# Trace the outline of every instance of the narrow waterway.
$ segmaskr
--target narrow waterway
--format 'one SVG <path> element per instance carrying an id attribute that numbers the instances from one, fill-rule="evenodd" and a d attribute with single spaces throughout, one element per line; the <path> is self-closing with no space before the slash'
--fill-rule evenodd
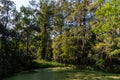
<path id="1" fill-rule="evenodd" d="M 40 69 L 29 71 L 24 72 L 16 74 L 12 76 L 5 79 L 6 80 L 120 80 L 120 74 L 114 74 L 99 72 L 94 71 L 80 70 L 68 68 L 47 68 L 45 69 Z"/>

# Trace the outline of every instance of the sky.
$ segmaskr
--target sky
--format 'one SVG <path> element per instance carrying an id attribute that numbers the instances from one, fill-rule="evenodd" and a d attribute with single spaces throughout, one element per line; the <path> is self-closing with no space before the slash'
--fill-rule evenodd
<path id="1" fill-rule="evenodd" d="M 27 6 L 29 5 L 29 1 L 31 0 L 12 0 L 10 1 L 14 1 L 14 2 L 16 5 L 17 10 L 19 10 L 22 5 Z"/>
<path id="2" fill-rule="evenodd" d="M 30 0 L 10 0 L 15 2 L 13 3 L 17 4 L 16 5 L 17 10 L 19 11 L 21 6 L 23 5 L 24 6 L 28 6 L 29 5 L 29 1 L 32 1 Z M 58 0 L 54 0 L 56 1 Z M 38 0 L 36 0 L 36 1 L 37 1 Z"/>

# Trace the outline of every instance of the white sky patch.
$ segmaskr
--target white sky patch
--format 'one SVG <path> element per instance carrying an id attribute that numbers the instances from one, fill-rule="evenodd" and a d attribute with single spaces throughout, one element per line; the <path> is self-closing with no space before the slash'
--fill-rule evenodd
<path id="1" fill-rule="evenodd" d="M 19 12 L 21 6 L 23 5 L 23 6 L 27 7 L 29 5 L 29 1 L 32 1 L 30 0 L 10 0 L 15 2 L 14 3 L 16 4 L 16 8 Z M 58 0 L 51 0 L 54 1 L 60 1 Z M 37 2 L 40 0 L 35 0 Z"/>
<path id="2" fill-rule="evenodd" d="M 14 1 L 14 2 L 16 5 L 17 10 L 19 11 L 21 6 L 23 5 L 24 6 L 28 6 L 29 5 L 29 1 L 31 0 L 12 0 L 10 1 Z"/>

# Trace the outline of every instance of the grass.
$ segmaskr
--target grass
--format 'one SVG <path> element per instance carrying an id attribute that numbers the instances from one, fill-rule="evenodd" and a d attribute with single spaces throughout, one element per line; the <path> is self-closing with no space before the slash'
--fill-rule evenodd
<path id="1" fill-rule="evenodd" d="M 33 69 L 48 68 L 55 67 L 65 67 L 70 65 L 68 65 L 56 62 L 50 61 L 52 62 L 50 62 L 43 60 L 33 60 L 32 65 Z"/>
<path id="2" fill-rule="evenodd" d="M 107 73 L 98 71 L 97 71 L 83 70 L 73 69 L 67 73 L 69 74 L 68 77 L 69 75 L 69 80 L 75 80 L 73 79 L 78 80 L 120 80 L 120 74 Z"/>

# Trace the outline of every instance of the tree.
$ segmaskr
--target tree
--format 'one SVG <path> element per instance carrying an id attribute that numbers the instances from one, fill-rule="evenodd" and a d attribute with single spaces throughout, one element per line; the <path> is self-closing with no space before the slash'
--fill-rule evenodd
<path id="1" fill-rule="evenodd" d="M 13 66 L 11 69 L 12 64 L 10 63 L 12 63 L 12 59 L 15 52 L 16 51 L 15 48 L 16 45 L 13 44 L 15 43 L 14 40 L 12 38 L 12 32 L 10 27 L 14 25 L 15 23 L 14 24 L 13 20 L 15 16 L 16 10 L 14 2 L 9 0 L 0 0 L 0 17 L 1 15 L 0 20 L 0 44 L 1 42 L 0 46 L 1 44 L 0 51 L 0 66 L 1 64 L 0 69 L 0 76 L 4 76 L 3 77 L 7 75 L 9 73 L 13 72 Z"/>
<path id="2" fill-rule="evenodd" d="M 90 27 L 88 23 L 90 18 L 89 17 L 91 16 L 88 16 L 89 12 L 88 13 L 89 9 L 88 8 L 90 3 L 89 2 L 88 0 L 73 0 L 75 1 L 71 3 L 72 5 L 71 9 L 72 8 L 71 12 L 72 11 L 68 17 L 67 15 L 66 21 L 70 22 L 73 26 L 84 26 L 89 28 Z"/>
<path id="3" fill-rule="evenodd" d="M 64 33 L 66 27 L 67 28 L 68 28 L 67 24 L 68 25 L 66 21 L 66 19 L 71 13 L 71 6 L 72 6 L 70 1 L 66 0 L 59 0 L 55 3 L 54 7 L 55 6 L 53 13 L 54 13 L 53 19 L 54 21 L 53 22 L 53 26 L 54 24 L 53 29 L 55 31 L 53 31 L 55 35 L 54 36 L 60 35 L 60 34 Z"/>
<path id="4" fill-rule="evenodd" d="M 109 2 L 104 3 L 104 0 L 98 0 L 97 4 L 99 4 L 99 6 L 95 13 L 97 18 L 97 22 L 93 27 L 93 31 L 96 35 L 97 33 L 98 42 L 96 44 L 96 48 L 97 52 L 95 52 L 100 54 L 97 54 L 101 57 L 99 57 L 100 63 L 100 65 L 103 65 L 103 69 L 107 68 L 106 69 L 106 71 L 111 71 L 113 68 L 113 64 L 116 64 L 114 63 L 113 62 L 115 57 L 112 56 L 115 55 L 119 56 L 120 52 L 119 53 L 120 48 L 118 46 L 119 42 L 116 41 L 119 41 L 119 33 L 120 25 L 119 27 L 120 21 L 119 22 L 120 7 L 119 8 L 120 1 L 118 0 L 112 0 Z"/>
<path id="5" fill-rule="evenodd" d="M 1 2 L 0 0 L 0 5 L 1 3 L 0 8 L 1 6 L 0 11 L 0 17 L 1 15 L 0 20 L 1 20 L 0 23 L 4 26 L 2 27 L 3 31 L 1 33 L 1 39 L 2 37 L 1 41 L 2 45 L 1 45 L 3 49 L 1 49 L 5 51 L 5 47 L 7 38 L 8 38 L 10 30 L 9 32 L 9 28 L 11 27 L 9 27 L 12 23 L 12 18 L 10 17 L 14 17 L 14 12 L 16 12 L 15 5 L 13 1 L 6 0 L 2 0 Z"/>
<path id="6" fill-rule="evenodd" d="M 51 37 L 52 23 L 53 9 L 51 5 L 52 3 L 53 5 L 52 1 L 44 0 L 40 1 L 42 0 L 40 0 L 39 5 L 40 3 L 40 7 L 38 11 L 39 16 L 38 17 L 38 24 L 41 31 L 39 34 L 40 40 L 40 46 L 39 51 L 41 59 L 50 60 L 51 58 L 52 53 L 51 52 L 51 42 L 52 44 L 51 39 L 52 35 Z"/>
<path id="7" fill-rule="evenodd" d="M 54 41 L 53 48 L 54 58 L 55 60 L 59 60 L 60 58 L 64 60 L 62 61 L 68 61 L 66 62 L 71 63 L 77 65 L 86 65 L 91 63 L 89 63 L 89 59 L 88 57 L 91 53 L 92 44 L 91 42 L 93 38 L 93 35 L 90 30 L 89 31 L 86 27 L 80 26 L 82 27 L 73 28 L 61 35 L 56 37 Z M 60 39 L 60 36 L 62 36 L 62 39 Z M 61 40 L 58 40 L 59 39 Z"/>

